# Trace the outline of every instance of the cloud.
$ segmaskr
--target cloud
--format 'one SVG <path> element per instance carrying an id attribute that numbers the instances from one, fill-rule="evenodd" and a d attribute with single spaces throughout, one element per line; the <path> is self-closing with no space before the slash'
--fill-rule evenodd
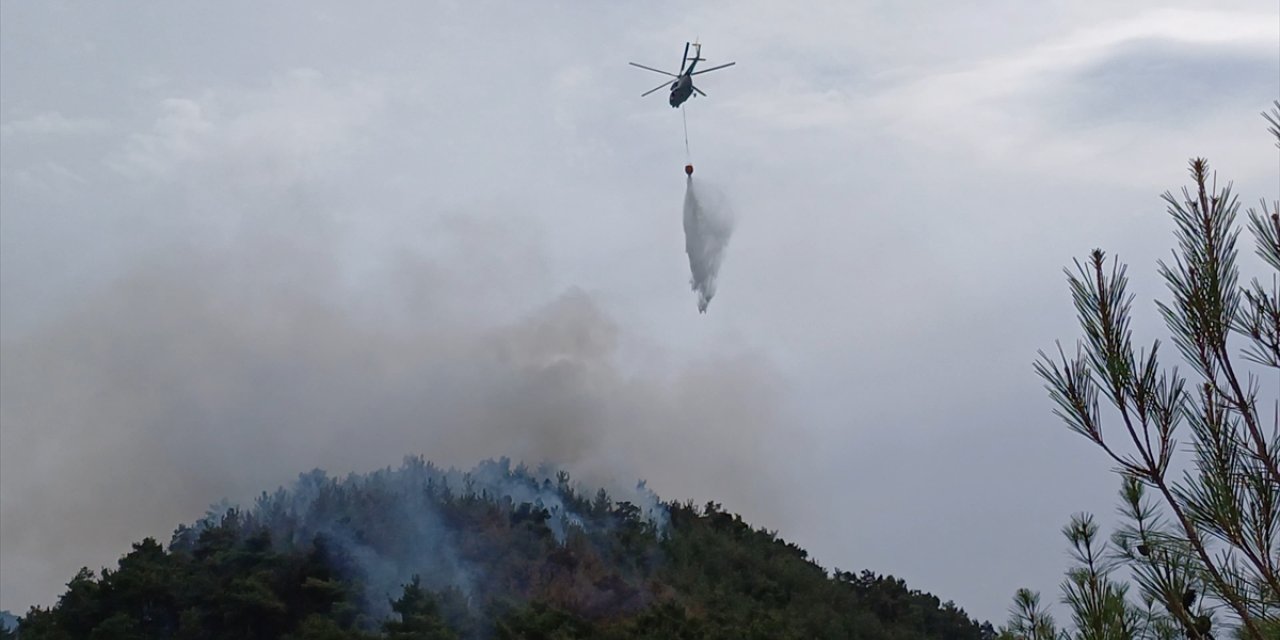
<path id="1" fill-rule="evenodd" d="M 111 160 L 110 164 L 122 173 L 138 178 L 147 178 L 168 175 L 175 165 L 199 159 L 205 151 L 204 147 L 212 141 L 214 126 L 206 117 L 200 104 L 194 100 L 173 98 L 162 101 L 164 113 L 156 122 L 152 132 L 133 135 L 119 158 Z"/>
<path id="2" fill-rule="evenodd" d="M 122 148 L 108 158 L 108 165 L 135 181 L 166 179 L 185 171 L 194 181 L 235 180 L 251 186 L 292 184 L 343 162 L 358 146 L 360 128 L 378 116 L 384 102 L 385 90 L 375 81 L 333 81 L 313 69 L 299 68 L 272 78 L 270 86 L 253 89 L 210 91 L 195 96 L 166 98 L 159 103 L 160 112 L 149 131 L 132 134 Z"/>
<path id="3" fill-rule="evenodd" d="M 1169 128 L 1196 124 L 1198 120 L 1228 112 L 1233 118 L 1241 105 L 1264 104 L 1280 90 L 1280 66 L 1273 51 L 1232 42 L 1188 45 L 1172 38 L 1133 40 L 1116 45 L 1103 57 L 1069 73 L 1047 95 L 1042 108 L 1055 121 L 1070 127 L 1092 127 L 1125 124 L 1134 126 Z"/>
<path id="4" fill-rule="evenodd" d="M 57 111 L 48 111 L 26 118 L 14 120 L 0 124 L 0 137 L 8 138 L 23 136 L 70 136 L 102 133 L 109 130 L 109 125 L 105 120 L 85 117 L 68 117 Z"/>
<path id="5" fill-rule="evenodd" d="M 1133 181 L 1135 169 L 1152 165 L 1135 157 L 1169 157 L 1173 149 L 1159 141 L 1159 131 L 1186 139 L 1221 137 L 1225 118 L 1238 123 L 1241 113 L 1251 113 L 1268 99 L 1256 90 L 1277 76 L 1273 44 L 1280 38 L 1275 20 L 1256 14 L 1156 9 L 1132 19 L 1091 25 L 1050 41 L 955 70 L 929 75 L 887 91 L 875 99 L 881 117 L 896 134 L 929 148 L 959 148 L 976 159 L 1022 170 L 1049 171 L 1071 170 L 1095 179 L 1118 175 Z M 1180 87 L 1222 87 L 1234 84 L 1239 88 L 1202 102 L 1176 100 L 1179 106 L 1170 108 L 1168 96 L 1176 95 Z M 1168 114 L 1198 108 L 1195 119 L 1170 118 Z M 1222 74 L 1223 63 L 1233 64 L 1230 77 Z M 1253 72 L 1264 73 L 1262 78 L 1242 77 Z M 1164 92 L 1161 97 L 1150 95 L 1158 86 Z M 1232 141 L 1245 143 L 1237 132 Z"/>
<path id="6" fill-rule="evenodd" d="M 49 197 L 57 197 L 58 193 L 64 189 L 80 187 L 88 184 L 88 180 L 77 173 L 59 163 L 50 160 L 35 166 L 16 170 L 12 174 L 12 178 L 19 188 L 38 191 Z"/>

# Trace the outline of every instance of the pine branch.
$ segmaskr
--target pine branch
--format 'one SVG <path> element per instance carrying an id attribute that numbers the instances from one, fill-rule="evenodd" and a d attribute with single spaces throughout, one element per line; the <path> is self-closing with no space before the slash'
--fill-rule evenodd
<path id="1" fill-rule="evenodd" d="M 1270 112 L 1262 112 L 1262 115 L 1269 124 L 1268 130 L 1276 139 L 1276 146 L 1280 149 L 1280 99 L 1272 102 L 1274 106 Z"/>

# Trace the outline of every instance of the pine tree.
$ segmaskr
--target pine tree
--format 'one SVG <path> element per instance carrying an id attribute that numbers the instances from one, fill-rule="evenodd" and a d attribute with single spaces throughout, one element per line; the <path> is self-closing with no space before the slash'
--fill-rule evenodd
<path id="1" fill-rule="evenodd" d="M 1177 632 L 1196 640 L 1223 636 L 1222 628 L 1238 627 L 1241 638 L 1268 640 L 1280 637 L 1280 438 L 1276 376 L 1280 366 L 1280 202 L 1248 212 L 1250 227 L 1270 283 L 1255 279 L 1247 286 L 1240 285 L 1237 249 L 1239 204 L 1230 184 L 1219 189 L 1205 159 L 1190 161 L 1191 186 L 1179 196 L 1162 194 L 1176 228 L 1173 261 L 1158 264 L 1172 299 L 1157 304 L 1191 378 L 1161 358 L 1159 340 L 1135 351 L 1130 325 L 1133 295 L 1128 292 L 1127 267 L 1098 249 L 1066 273 L 1084 337 L 1071 357 L 1059 345 L 1057 358 L 1042 353 L 1036 367 L 1067 426 L 1096 444 L 1113 460 L 1122 479 L 1121 510 L 1126 522 L 1113 534 L 1113 551 L 1103 571 L 1073 568 L 1064 587 L 1065 599 L 1075 613 L 1078 639 L 1168 637 Z M 1148 610 L 1146 619 L 1109 577 L 1112 559 L 1130 570 Z M 1093 543 L 1097 530 L 1086 533 L 1087 520 L 1077 520 L 1068 528 L 1071 541 Z M 1280 103 L 1264 115 L 1280 147 Z M 1189 441 L 1189 456 L 1181 457 L 1180 437 Z M 1100 397 L 1114 410 L 1104 420 Z"/>
<path id="2" fill-rule="evenodd" d="M 388 620 L 383 626 L 385 637 L 391 640 L 456 640 L 457 635 L 447 627 L 441 615 L 438 604 L 429 592 L 421 586 L 420 578 L 415 575 L 410 583 L 406 585 L 401 598 L 391 603 L 393 611 L 400 616 L 400 620 Z"/>

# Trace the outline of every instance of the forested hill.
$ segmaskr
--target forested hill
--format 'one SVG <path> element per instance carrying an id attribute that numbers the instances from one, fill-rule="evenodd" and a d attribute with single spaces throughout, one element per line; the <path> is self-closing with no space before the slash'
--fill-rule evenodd
<path id="1" fill-rule="evenodd" d="M 806 552 L 712 504 L 662 503 L 641 484 L 630 496 L 584 491 L 565 474 L 510 466 L 509 461 L 487 462 L 466 473 L 442 469 L 412 457 L 399 468 L 336 479 L 317 471 L 302 475 L 292 488 L 262 495 L 251 509 L 220 508 L 195 525 L 178 527 L 167 549 L 151 538 L 135 544 L 114 569 L 79 572 L 53 608 L 34 608 L 22 618 L 18 632 L 23 640 L 50 638 L 328 639 L 353 638 L 817 638 L 978 640 L 995 636 L 989 624 L 980 625 L 952 603 L 909 588 L 900 580 L 867 572 L 830 574 L 808 559 Z"/>

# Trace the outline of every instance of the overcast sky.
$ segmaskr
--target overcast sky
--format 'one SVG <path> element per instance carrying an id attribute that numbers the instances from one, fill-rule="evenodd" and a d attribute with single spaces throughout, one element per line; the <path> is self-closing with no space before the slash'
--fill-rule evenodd
<path id="1" fill-rule="evenodd" d="M 1259 114 L 1280 96 L 1280 10 L 1274 2 L 992 2 L 339 3 L 335 2 L 3 3 L 0 13 L 0 609 L 50 605 L 78 568 L 110 565 L 143 535 L 161 539 L 223 497 L 242 502 L 318 466 L 339 474 L 397 464 L 408 453 L 463 467 L 493 456 L 560 463 L 585 481 L 622 487 L 642 477 L 665 499 L 715 500 L 810 550 L 824 567 L 892 573 L 999 624 L 1017 587 L 1055 592 L 1069 558 L 1059 530 L 1074 511 L 1091 510 L 1110 522 L 1117 484 L 1100 452 L 1059 424 L 1031 366 L 1037 350 L 1078 335 L 1061 267 L 1098 245 L 1130 262 L 1141 342 L 1165 335 L 1151 300 L 1162 294 L 1154 264 L 1173 244 L 1160 192 L 1182 188 L 1189 156 L 1205 155 L 1248 205 L 1280 197 L 1280 159 Z M 694 177 L 723 192 L 737 221 L 708 314 L 697 313 L 682 231 L 684 128 L 662 93 L 639 97 L 661 79 L 626 62 L 675 69 L 685 41 L 700 37 L 709 66 L 735 60 L 736 67 L 699 77 L 706 94 L 685 105 Z M 1244 274 L 1262 269 L 1246 245 Z"/>

